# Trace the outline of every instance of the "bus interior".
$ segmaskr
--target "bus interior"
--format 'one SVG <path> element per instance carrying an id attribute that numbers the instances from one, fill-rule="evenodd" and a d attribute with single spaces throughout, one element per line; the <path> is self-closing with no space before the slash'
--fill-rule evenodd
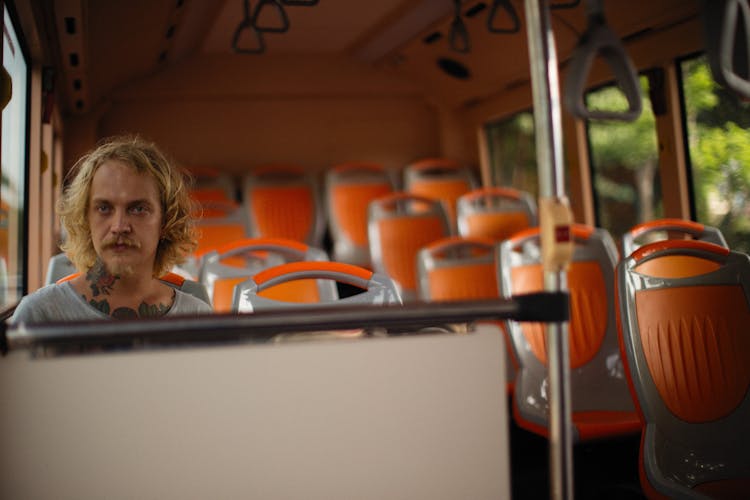
<path id="1" fill-rule="evenodd" d="M 22 298 L 77 271 L 59 246 L 66 233 L 55 210 L 77 159 L 109 137 L 135 135 L 157 144 L 192 179 L 199 249 L 169 279 L 209 303 L 214 313 L 193 318 L 31 325 L 4 323 L 0 351 L 0 498 L 741 498 L 750 496 L 750 427 L 750 256 L 750 4 L 745 0 L 4 0 L 0 212 L 0 296 L 5 321 Z"/>

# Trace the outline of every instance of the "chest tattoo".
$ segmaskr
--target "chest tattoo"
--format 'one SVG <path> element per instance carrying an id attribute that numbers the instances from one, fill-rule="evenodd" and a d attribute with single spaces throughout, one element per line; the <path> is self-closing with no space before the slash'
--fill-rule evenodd
<path id="1" fill-rule="evenodd" d="M 118 307 L 112 311 L 108 301 L 106 298 L 99 301 L 92 299 L 88 302 L 91 306 L 100 311 L 117 319 L 157 318 L 166 314 L 169 310 L 171 306 L 162 303 L 156 304 L 148 304 L 142 301 L 137 310 L 129 307 Z M 86 300 L 85 295 L 83 300 Z"/>

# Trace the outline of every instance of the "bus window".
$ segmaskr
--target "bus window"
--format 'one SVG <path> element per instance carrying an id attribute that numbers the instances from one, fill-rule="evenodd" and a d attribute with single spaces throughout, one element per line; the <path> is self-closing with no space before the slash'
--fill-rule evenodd
<path id="1" fill-rule="evenodd" d="M 599 121 L 589 121 L 587 125 L 596 208 L 596 225 L 606 229 L 617 239 L 633 226 L 662 216 L 661 193 L 658 171 L 658 153 L 655 120 L 648 94 L 648 82 L 646 77 L 640 77 L 643 110 L 639 118 L 633 122 Z M 626 110 L 628 105 L 624 95 L 615 86 L 605 86 L 587 94 L 587 106 L 591 109 Z"/>
<path id="2" fill-rule="evenodd" d="M 12 97 L 2 112 L 2 181 L 0 189 L 0 303 L 4 306 L 17 302 L 23 293 L 25 271 L 25 227 L 24 218 L 26 158 L 25 153 L 27 122 L 27 87 L 28 64 L 26 56 L 20 45 L 16 28 L 6 5 L 4 9 L 3 48 L 3 66 L 12 79 Z"/>
<path id="3" fill-rule="evenodd" d="M 692 169 L 692 192 L 696 211 L 697 221 L 719 228 L 732 249 L 746 253 L 750 253 L 750 134 L 750 103 L 741 101 L 734 94 L 719 86 L 713 79 L 705 57 L 701 56 L 680 62 L 690 161 Z"/>
<path id="4" fill-rule="evenodd" d="M 534 198 L 538 197 L 538 183 L 533 115 L 531 111 L 522 111 L 508 118 L 485 125 L 485 132 L 487 140 L 492 185 L 506 187 L 511 187 L 530 193 Z"/>

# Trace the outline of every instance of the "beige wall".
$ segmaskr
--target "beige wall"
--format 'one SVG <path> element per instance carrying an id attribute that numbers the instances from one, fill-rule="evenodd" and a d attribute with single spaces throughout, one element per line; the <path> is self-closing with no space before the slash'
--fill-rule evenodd
<path id="1" fill-rule="evenodd" d="M 123 133 L 139 133 L 159 143 L 179 161 L 187 165 L 213 166 L 238 174 L 253 166 L 288 161 L 319 171 L 335 163 L 353 160 L 378 161 L 391 168 L 397 168 L 419 157 L 442 154 L 440 144 L 441 128 L 439 112 L 423 98 L 416 87 L 385 73 L 344 59 L 316 57 L 296 58 L 289 57 L 265 58 L 235 55 L 192 59 L 115 92 L 98 119 L 97 137 Z"/>

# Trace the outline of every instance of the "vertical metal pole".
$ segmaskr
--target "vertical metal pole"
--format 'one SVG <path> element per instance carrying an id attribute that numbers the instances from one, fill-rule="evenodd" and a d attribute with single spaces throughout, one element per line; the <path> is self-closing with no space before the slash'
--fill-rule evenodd
<path id="1" fill-rule="evenodd" d="M 556 50 L 551 24 L 547 0 L 525 0 L 525 7 L 534 108 L 536 144 L 541 199 L 567 201 L 565 194 L 560 96 Z M 567 323 L 547 325 L 548 370 L 550 393 L 550 487 L 551 499 L 573 499 L 573 481 L 571 406 Z M 567 290 L 566 273 L 563 269 L 550 269 L 545 267 L 545 289 L 549 291 Z M 545 212 L 540 210 L 540 217 L 545 217 Z"/>

